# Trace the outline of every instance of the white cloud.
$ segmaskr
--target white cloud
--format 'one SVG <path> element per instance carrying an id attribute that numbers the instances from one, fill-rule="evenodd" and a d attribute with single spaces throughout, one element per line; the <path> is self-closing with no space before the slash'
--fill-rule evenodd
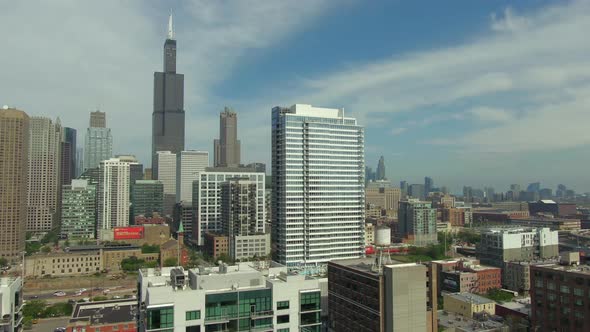
<path id="1" fill-rule="evenodd" d="M 514 119 L 514 115 L 510 112 L 504 109 L 495 108 L 483 106 L 477 107 L 466 112 L 476 118 L 476 120 L 484 122 L 506 122 Z"/>
<path id="2" fill-rule="evenodd" d="M 98 107 L 107 112 L 108 122 L 113 130 L 115 152 L 136 153 L 144 162 L 148 162 L 151 149 L 151 120 L 153 93 L 153 72 L 161 70 L 163 45 L 169 8 L 140 1 L 73 1 L 64 0 L 47 2 L 19 1 L 0 1 L 0 21 L 5 28 L 0 30 L 2 79 L 0 79 L 0 103 L 19 107 L 31 115 L 60 116 L 62 124 L 79 129 L 78 141 L 82 143 L 90 112 Z M 325 1 L 308 0 L 292 2 L 272 2 L 260 0 L 247 2 L 201 1 L 180 2 L 174 9 L 178 44 L 178 72 L 185 74 L 186 148 L 211 150 L 212 141 L 218 134 L 218 113 L 227 101 L 221 101 L 210 91 L 214 85 L 229 78 L 238 61 L 253 49 L 270 47 L 296 31 L 309 28 L 331 5 Z M 240 113 L 245 127 L 249 124 L 245 113 Z"/>
<path id="3" fill-rule="evenodd" d="M 393 128 L 390 132 L 391 134 L 395 136 L 395 135 L 399 135 L 407 131 L 407 128 L 403 127 L 399 127 L 397 128 Z"/>
<path id="4" fill-rule="evenodd" d="M 488 31 L 472 38 L 469 42 L 451 47 L 421 51 L 363 64 L 302 81 L 303 87 L 297 94 L 301 99 L 315 104 L 344 106 L 364 123 L 370 124 L 373 113 L 384 113 L 445 110 L 446 114 L 437 114 L 433 117 L 409 121 L 399 126 L 404 128 L 437 122 L 438 118 L 452 117 L 468 119 L 468 115 L 495 122 L 496 127 L 483 129 L 474 125 L 472 133 L 466 133 L 471 139 L 465 140 L 448 137 L 435 138 L 430 142 L 480 147 L 485 144 L 486 150 L 503 151 L 517 151 L 536 150 L 539 145 L 539 128 L 568 127 L 573 120 L 578 124 L 587 117 L 576 109 L 584 105 L 580 97 L 566 93 L 567 89 L 590 83 L 590 44 L 584 31 L 590 31 L 590 1 L 574 1 L 562 3 L 517 16 L 508 8 L 501 18 L 493 17 Z M 549 150 L 584 145 L 590 140 L 590 130 L 576 131 L 577 139 L 543 139 L 543 148 Z M 512 146 L 508 143 L 511 137 L 518 141 Z M 491 101 L 495 109 L 484 108 Z M 505 138 L 498 139 L 495 135 L 501 135 Z"/>

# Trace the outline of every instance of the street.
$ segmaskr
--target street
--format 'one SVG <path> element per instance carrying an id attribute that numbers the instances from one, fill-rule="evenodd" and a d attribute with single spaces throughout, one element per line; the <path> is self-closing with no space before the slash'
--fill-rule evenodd
<path id="1" fill-rule="evenodd" d="M 38 323 L 33 325 L 32 329 L 28 331 L 37 332 L 53 332 L 55 328 L 60 327 L 66 327 L 68 323 L 70 318 L 68 317 L 62 317 L 58 318 L 40 319 Z"/>

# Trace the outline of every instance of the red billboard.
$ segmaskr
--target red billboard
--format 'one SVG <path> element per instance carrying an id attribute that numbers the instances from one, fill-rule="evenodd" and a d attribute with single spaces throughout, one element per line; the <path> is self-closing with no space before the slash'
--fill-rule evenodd
<path id="1" fill-rule="evenodd" d="M 128 227 L 115 227 L 114 230 L 114 240 L 121 240 L 138 239 L 142 239 L 144 236 L 144 227 L 142 226 L 132 226 Z"/>

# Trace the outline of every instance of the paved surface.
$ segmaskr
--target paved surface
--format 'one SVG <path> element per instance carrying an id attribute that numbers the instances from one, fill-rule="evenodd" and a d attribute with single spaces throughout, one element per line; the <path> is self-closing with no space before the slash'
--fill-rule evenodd
<path id="1" fill-rule="evenodd" d="M 53 332 L 55 328 L 60 327 L 66 327 L 69 320 L 69 317 L 59 317 L 61 318 L 41 319 L 40 319 L 38 323 L 33 325 L 32 329 L 27 331 L 36 332 Z"/>

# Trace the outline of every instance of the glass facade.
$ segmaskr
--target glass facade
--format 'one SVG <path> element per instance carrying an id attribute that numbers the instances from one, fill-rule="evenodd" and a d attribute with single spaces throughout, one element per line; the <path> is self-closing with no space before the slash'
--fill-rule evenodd
<path id="1" fill-rule="evenodd" d="M 302 292 L 300 295 L 300 321 L 301 331 L 315 331 L 319 332 L 321 329 L 321 295 L 320 291 L 315 291 L 311 292 Z"/>
<path id="2" fill-rule="evenodd" d="M 362 256 L 364 252 L 364 218 L 365 214 L 364 193 L 364 129 L 352 118 L 344 118 L 342 110 L 314 108 L 308 105 L 296 105 L 290 108 L 275 107 L 272 112 L 272 193 L 274 197 L 272 211 L 276 227 L 273 227 L 273 237 L 277 247 L 275 260 L 289 266 L 323 263 L 336 258 L 354 258 Z"/>
<path id="3" fill-rule="evenodd" d="M 96 187 L 93 185 L 88 185 L 86 180 L 74 180 L 74 185 L 69 185 L 63 186 L 62 193 L 62 216 L 61 233 L 67 235 L 69 239 L 76 238 L 94 238 L 95 234 L 96 202 Z"/>
<path id="4" fill-rule="evenodd" d="M 87 131 L 85 139 L 84 158 L 84 169 L 97 168 L 101 161 L 109 159 L 112 157 L 112 136 L 110 128 L 89 127 Z"/>
<path id="5" fill-rule="evenodd" d="M 147 330 L 172 331 L 173 331 L 174 321 L 174 307 L 167 307 L 165 308 L 156 308 L 147 310 Z M 168 330 L 159 330 L 166 328 L 172 328 Z"/>
<path id="6" fill-rule="evenodd" d="M 272 326 L 273 311 L 272 310 L 272 289 L 262 289 L 249 291 L 214 294 L 208 294 L 206 297 L 206 304 L 205 321 L 207 325 L 206 331 L 236 330 L 238 326 L 240 330 L 248 330 L 252 328 L 266 328 Z"/>

